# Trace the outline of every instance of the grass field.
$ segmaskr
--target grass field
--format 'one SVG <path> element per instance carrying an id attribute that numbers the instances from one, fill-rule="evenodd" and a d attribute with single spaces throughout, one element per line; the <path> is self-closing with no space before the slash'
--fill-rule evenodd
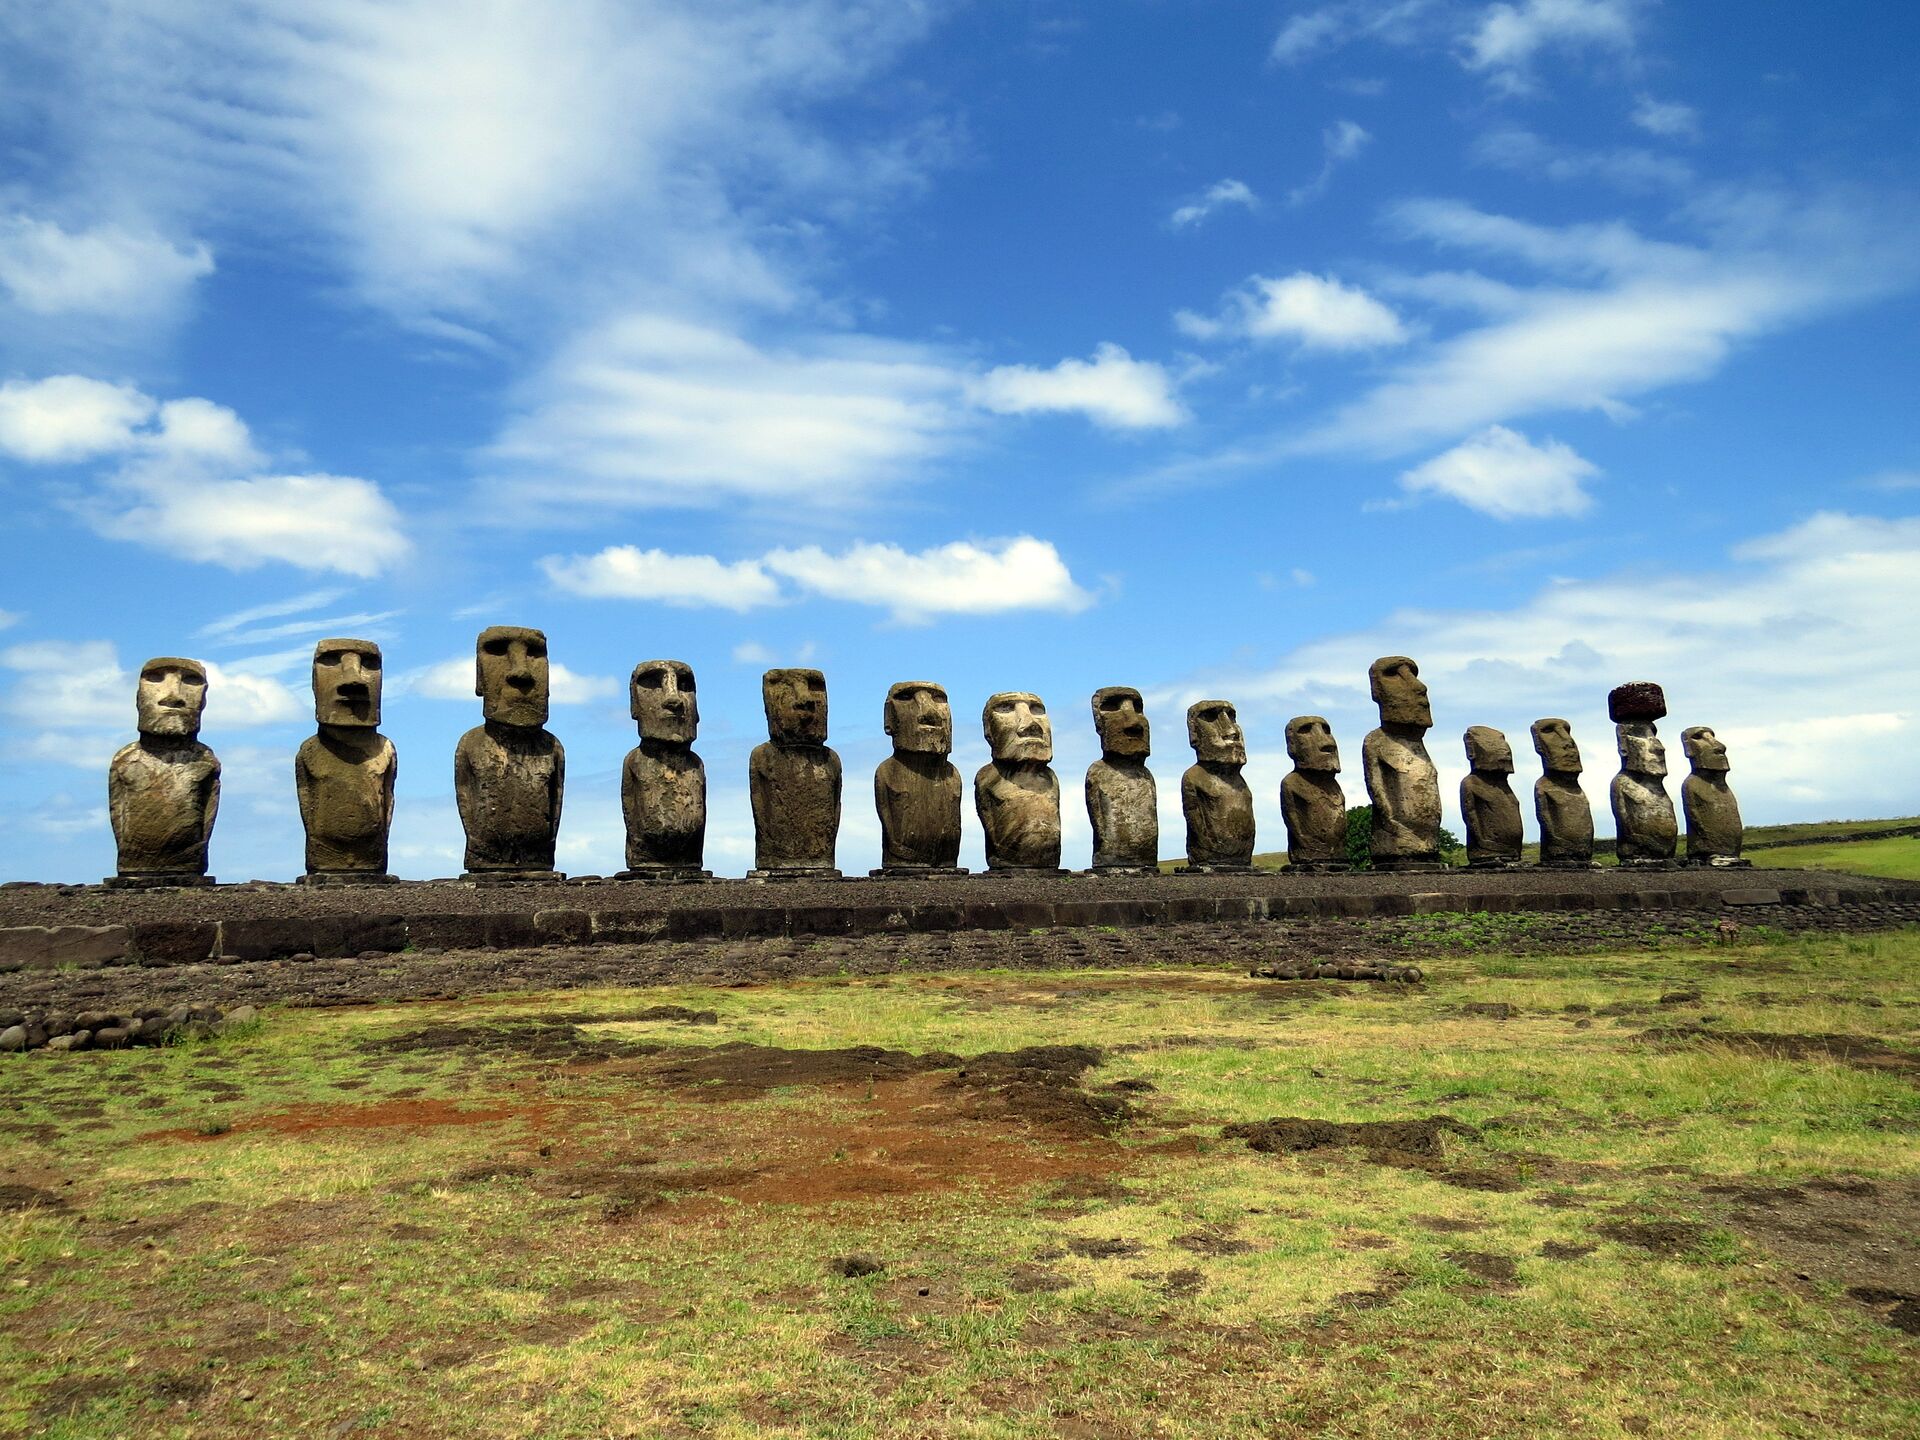
<path id="1" fill-rule="evenodd" d="M 47 1436 L 1076 1437 L 1080 1440 L 1277 1436 L 1909 1436 L 1920 1432 L 1919 1339 L 1920 1217 L 1920 934 L 1797 942 L 1750 932 L 1729 944 L 1596 957 L 1450 956 L 1417 988 L 1271 983 L 1215 971 L 940 974 L 728 988 L 582 992 L 348 1010 L 271 1012 L 250 1030 L 161 1050 L 11 1058 L 0 1068 L 9 1173 L 0 1194 L 0 1428 Z M 1369 1132 L 1278 1126 L 1257 1150 L 1222 1127 L 1278 1117 L 1398 1126 Z"/>
<path id="2" fill-rule="evenodd" d="M 1893 879 L 1920 881 L 1920 837 L 1895 837 L 1829 845 L 1798 845 L 1748 851 L 1747 855 L 1756 867 L 1829 869 Z"/>

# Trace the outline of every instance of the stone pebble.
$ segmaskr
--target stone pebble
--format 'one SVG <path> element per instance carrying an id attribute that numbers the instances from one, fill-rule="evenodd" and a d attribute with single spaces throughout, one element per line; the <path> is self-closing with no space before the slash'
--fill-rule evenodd
<path id="1" fill-rule="evenodd" d="M 54 1053 L 159 1045 L 178 1035 L 204 1034 L 256 1020 L 258 1008 L 244 1004 L 228 1012 L 208 1003 L 179 1003 L 169 1008 L 145 1007 L 129 1013 L 88 1010 L 75 1013 L 0 1011 L 0 1055 L 43 1050 Z"/>

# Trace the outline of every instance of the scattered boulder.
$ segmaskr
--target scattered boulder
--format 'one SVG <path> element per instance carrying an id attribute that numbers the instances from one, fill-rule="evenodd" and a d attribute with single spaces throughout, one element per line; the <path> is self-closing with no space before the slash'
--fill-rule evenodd
<path id="1" fill-rule="evenodd" d="M 1406 983 L 1418 983 L 1424 978 L 1420 967 L 1375 961 L 1351 960 L 1336 961 L 1301 959 L 1289 959 L 1250 971 L 1251 977 L 1279 980 L 1361 980 Z"/>

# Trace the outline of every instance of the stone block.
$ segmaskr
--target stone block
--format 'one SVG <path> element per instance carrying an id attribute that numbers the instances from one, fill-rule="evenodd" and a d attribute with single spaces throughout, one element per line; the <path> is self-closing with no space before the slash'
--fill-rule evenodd
<path id="1" fill-rule="evenodd" d="M 226 920 L 220 923 L 215 953 L 244 961 L 259 961 L 277 959 L 304 952 L 334 958 L 344 955 L 344 923 L 337 917 L 294 916 Z"/>
<path id="2" fill-rule="evenodd" d="M 405 950 L 412 941 L 405 917 L 391 914 L 343 918 L 342 955 L 355 955 L 370 952 L 395 953 Z"/>
<path id="3" fill-rule="evenodd" d="M 593 917 L 589 912 L 572 909 L 549 909 L 534 912 L 531 922 L 543 945 L 585 945 L 592 942 L 594 927 Z"/>
<path id="4" fill-rule="evenodd" d="M 661 916 L 647 917 L 651 922 L 664 926 L 661 933 L 665 938 L 676 940 L 702 940 L 720 937 L 723 932 L 723 911 L 710 907 L 684 907 Z"/>
<path id="5" fill-rule="evenodd" d="M 1778 889 L 1764 888 L 1729 890 L 1722 893 L 1720 898 L 1723 905 L 1736 906 L 1776 905 L 1782 903 L 1782 895 Z"/>
<path id="6" fill-rule="evenodd" d="M 147 921 L 134 923 L 130 951 L 144 964 L 153 966 L 197 963 L 205 961 L 218 952 L 219 925 L 212 922 Z"/>
<path id="7" fill-rule="evenodd" d="M 445 950 L 469 950 L 485 948 L 487 941 L 487 915 L 443 914 L 410 916 L 407 926 L 409 939 L 415 946 Z"/>
<path id="8" fill-rule="evenodd" d="M 924 933 L 954 930 L 966 928 L 964 921 L 966 907 L 953 903 L 918 903 L 913 906 L 908 917 L 908 927 L 915 932 Z"/>
<path id="9" fill-rule="evenodd" d="M 20 926 L 0 928 L 0 958 L 15 963 L 22 969 L 49 969 L 65 966 L 92 968 L 126 962 L 133 935 L 126 925 L 106 926 Z"/>
<path id="10" fill-rule="evenodd" d="M 1410 913 L 1417 915 L 1452 912 L 1459 909 L 1458 897 L 1448 892 L 1415 892 L 1406 897 L 1411 907 Z"/>
<path id="11" fill-rule="evenodd" d="M 682 934 L 674 928 L 674 922 L 687 915 L 704 916 L 712 912 L 696 909 L 686 909 L 667 913 L 651 910 L 629 911 L 597 910 L 591 913 L 592 939 L 597 943 L 648 943 L 664 938 L 701 938 L 715 931 L 696 929 L 692 933 Z"/>

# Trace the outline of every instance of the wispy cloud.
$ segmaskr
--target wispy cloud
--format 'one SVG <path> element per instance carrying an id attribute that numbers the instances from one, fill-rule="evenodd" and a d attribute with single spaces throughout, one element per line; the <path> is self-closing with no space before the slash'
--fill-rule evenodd
<path id="1" fill-rule="evenodd" d="M 1643 93 L 1637 99 L 1630 118 L 1636 126 L 1656 136 L 1677 139 L 1697 139 L 1700 133 L 1700 118 L 1696 108 L 1679 102 L 1661 101 Z"/>
<path id="2" fill-rule="evenodd" d="M 1314 179 L 1288 193 L 1289 203 L 1295 206 L 1306 204 L 1326 193 L 1337 170 L 1360 154 L 1373 139 L 1368 131 L 1354 121 L 1342 119 L 1322 131 L 1322 165 Z"/>
<path id="3" fill-rule="evenodd" d="M 1229 206 L 1238 206 L 1252 211 L 1259 207 L 1259 200 L 1250 187 L 1240 180 L 1229 178 L 1216 182 L 1195 199 L 1179 206 L 1169 215 L 1169 224 L 1177 229 L 1197 227 L 1216 212 Z"/>
<path id="4" fill-rule="evenodd" d="M 1440 494 L 1501 520 L 1573 516 L 1587 512 L 1592 502 L 1583 482 L 1599 474 L 1598 468 L 1563 443 L 1550 439 L 1538 444 L 1503 426 L 1493 425 L 1447 451 L 1402 474 L 1401 485 L 1410 495 Z"/>

